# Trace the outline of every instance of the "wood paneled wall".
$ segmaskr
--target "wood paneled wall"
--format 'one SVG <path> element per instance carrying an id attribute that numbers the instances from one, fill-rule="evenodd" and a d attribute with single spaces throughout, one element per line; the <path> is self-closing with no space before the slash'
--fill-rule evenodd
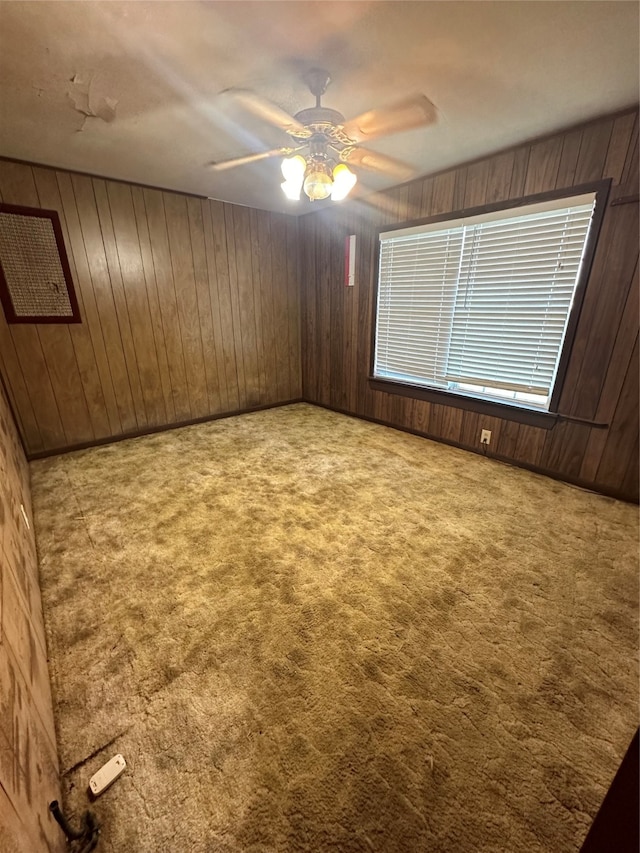
<path id="1" fill-rule="evenodd" d="M 3 389 L 0 383 L 0 850 L 24 853 L 40 853 L 65 850 L 64 836 L 48 811 L 48 802 L 60 798 L 57 752 L 47 662 L 46 644 L 38 576 L 36 549 L 32 526 L 27 526 L 21 510 L 22 505 L 28 520 L 32 519 L 28 466 Z"/>
<path id="2" fill-rule="evenodd" d="M 300 223 L 304 399 L 477 450 L 481 426 L 492 430 L 491 454 L 607 493 L 638 500 L 638 114 L 634 110 L 545 138 L 345 206 L 303 216 Z M 604 179 L 614 179 L 573 348 L 559 410 L 565 414 L 608 424 L 607 430 L 563 420 L 547 430 L 443 405 L 377 391 L 369 387 L 372 305 L 377 276 L 373 268 L 377 227 Z M 357 234 L 356 286 L 344 288 L 344 241 L 347 234 Z M 636 203 L 610 203 L 634 195 Z"/>
<path id="3" fill-rule="evenodd" d="M 83 320 L 79 325 L 7 325 L 0 310 L 0 363 L 27 451 L 30 455 L 202 418 L 296 399 L 301 396 L 299 302 L 296 219 L 237 206 L 49 169 L 0 160 L 0 200 L 7 203 L 55 210 L 59 213 Z"/>

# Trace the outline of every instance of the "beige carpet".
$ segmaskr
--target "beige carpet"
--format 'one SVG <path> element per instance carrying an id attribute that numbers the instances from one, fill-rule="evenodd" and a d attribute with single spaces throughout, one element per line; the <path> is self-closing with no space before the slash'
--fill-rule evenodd
<path id="1" fill-rule="evenodd" d="M 85 808 L 87 779 L 111 755 L 122 751 L 129 765 L 126 774 L 93 806 L 104 826 L 100 851 L 223 853 L 282 851 L 463 851 L 577 851 L 637 725 L 638 565 L 637 508 L 423 439 L 301 404 L 219 421 L 36 462 L 31 466 L 45 611 L 66 806 L 75 815 Z"/>

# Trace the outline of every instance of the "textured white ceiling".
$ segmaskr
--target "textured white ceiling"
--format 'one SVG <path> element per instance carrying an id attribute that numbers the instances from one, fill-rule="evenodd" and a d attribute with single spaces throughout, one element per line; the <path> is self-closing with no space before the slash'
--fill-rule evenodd
<path id="1" fill-rule="evenodd" d="M 211 161 L 287 144 L 287 135 L 250 116 L 222 90 L 231 87 L 249 87 L 292 113 L 314 104 L 300 74 L 318 64 L 330 70 L 333 80 L 323 102 L 348 117 L 417 92 L 424 92 L 439 109 L 438 124 L 372 142 L 370 147 L 411 163 L 419 176 L 638 102 L 638 4 L 634 2 L 369 2 L 4 2 L 0 3 L 0 155 L 199 194 L 254 207 L 298 213 L 308 212 L 310 201 L 287 202 L 280 189 L 279 162 L 269 160 L 217 174 L 206 166 Z M 360 190 L 383 188 L 393 182 L 362 171 Z"/>

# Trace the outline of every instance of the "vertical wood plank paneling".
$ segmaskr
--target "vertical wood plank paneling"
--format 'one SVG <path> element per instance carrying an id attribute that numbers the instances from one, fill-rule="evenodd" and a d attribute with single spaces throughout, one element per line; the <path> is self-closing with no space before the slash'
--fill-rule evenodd
<path id="1" fill-rule="evenodd" d="M 313 401 L 327 403 L 326 376 L 331 377 L 330 402 L 355 414 L 373 417 L 478 450 L 480 428 L 492 429 L 492 441 L 488 452 L 581 483 L 631 497 L 637 494 L 638 473 L 628 474 L 637 450 L 637 427 L 633 415 L 639 403 L 629 371 L 638 328 L 637 285 L 638 224 L 637 211 L 631 203 L 607 209 L 568 368 L 561 403 L 561 412 L 610 424 L 609 430 L 561 420 L 551 430 L 528 426 L 498 416 L 490 418 L 439 403 L 427 403 L 371 390 L 369 385 L 372 309 L 376 284 L 375 256 L 377 228 L 383 223 L 393 226 L 404 212 L 416 218 L 538 193 L 609 177 L 616 183 L 614 197 L 637 193 L 638 125 L 637 110 L 597 121 L 392 190 L 376 194 L 341 208 L 341 223 L 357 216 L 359 242 L 357 284 L 357 311 L 345 306 L 327 313 L 326 292 L 331 276 L 342 275 L 340 260 L 329 246 L 332 231 L 324 212 L 303 217 L 300 222 L 305 340 L 312 344 L 313 354 L 303 358 L 305 395 Z M 342 367 L 350 358 L 350 347 L 355 354 L 354 373 Z"/>
<path id="2" fill-rule="evenodd" d="M 175 406 L 172 388 L 163 324 L 156 277 L 143 189 L 139 187 L 132 187 L 132 196 L 138 237 L 140 242 L 140 251 L 148 302 L 152 333 L 154 341 L 165 412 L 165 423 L 175 421 Z"/>
<path id="3" fill-rule="evenodd" d="M 187 369 L 183 346 L 182 335 L 169 241 L 163 192 L 153 190 L 144 190 L 144 196 L 148 227 L 163 327 L 172 391 L 174 408 L 177 420 L 185 420 L 193 417 L 187 380 Z"/>
<path id="4" fill-rule="evenodd" d="M 290 328 L 288 318 L 288 290 L 286 282 L 288 270 L 286 254 L 283 248 L 286 244 L 287 235 L 285 216 L 272 216 L 270 232 L 271 238 L 273 271 L 272 280 L 273 315 L 273 325 L 275 337 L 275 351 L 277 375 L 277 389 L 281 399 L 291 398 L 289 384 L 289 366 Z"/>
<path id="5" fill-rule="evenodd" d="M 238 306 L 244 365 L 246 398 L 248 406 L 258 405 L 260 401 L 260 374 L 256 316 L 256 306 L 253 287 L 253 274 L 250 241 L 246 238 L 250 234 L 249 209 L 240 207 L 233 207 L 232 212 L 236 282 L 238 290 Z"/>
<path id="6" fill-rule="evenodd" d="M 583 133 L 583 129 L 577 129 L 562 135 L 562 150 L 556 182 L 556 187 L 560 189 L 566 187 L 570 187 L 577 183 L 575 180 L 575 173 L 582 143 Z"/>
<path id="7" fill-rule="evenodd" d="M 462 443 L 462 427 L 464 412 L 462 409 L 448 406 L 445 406 L 442 416 L 440 430 L 440 436 L 447 441 L 458 443 Z"/>
<path id="8" fill-rule="evenodd" d="M 544 446 L 546 435 L 546 431 L 542 429 L 522 424 L 519 428 L 515 448 L 513 452 L 514 459 L 535 466 L 540 464 L 540 455 Z"/>
<path id="9" fill-rule="evenodd" d="M 390 423 L 402 427 L 412 415 L 413 409 L 411 398 L 395 395 L 390 395 L 390 412 L 389 419 Z"/>
<path id="10" fill-rule="evenodd" d="M 302 389 L 304 398 L 317 400 L 317 370 L 315 370 L 315 353 L 317 346 L 316 334 L 317 326 L 315 291 L 317 253 L 316 248 L 316 227 L 317 217 L 308 215 L 301 218 L 299 228 L 302 234 L 301 243 L 301 267 L 300 278 L 302 293 L 301 301 L 302 345 Z"/>
<path id="11" fill-rule="evenodd" d="M 524 195 L 524 188 L 527 178 L 530 150 L 529 146 L 521 146 L 515 150 L 509 190 L 509 199 L 519 198 Z"/>
<path id="12" fill-rule="evenodd" d="M 34 168 L 33 172 L 41 207 L 58 211 L 73 279 L 80 285 L 76 287 L 76 294 L 83 323 L 67 325 L 70 348 L 67 344 L 67 336 L 54 326 L 43 326 L 40 331 L 43 346 L 51 352 L 60 352 L 61 357 L 54 362 L 57 368 L 51 371 L 58 384 L 54 388 L 68 439 L 74 443 L 81 440 L 80 436 L 92 434 L 95 439 L 110 435 L 110 428 L 102 385 L 93 344 L 89 329 L 87 310 L 84 300 L 84 293 L 78 274 L 78 268 L 71 243 L 66 215 L 67 209 L 63 204 L 56 173 L 52 170 Z"/>
<path id="13" fill-rule="evenodd" d="M 204 226 L 201 200 L 194 198 L 187 198 L 186 203 L 196 296 L 198 322 L 202 349 L 204 380 L 206 388 L 207 409 L 205 414 L 224 411 L 221 400 L 217 355 L 214 339 L 213 318 L 204 235 Z"/>
<path id="14" fill-rule="evenodd" d="M 267 399 L 267 381 L 265 369 L 265 348 L 263 330 L 261 282 L 260 251 L 258 240 L 258 228 L 256 218 L 256 211 L 247 209 L 249 220 L 249 230 L 251 255 L 250 276 L 249 281 L 253 296 L 256 343 L 256 351 L 259 395 L 257 400 L 261 403 Z M 285 269 L 285 286 L 286 284 L 286 267 Z"/>
<path id="15" fill-rule="evenodd" d="M 281 372 L 280 383 L 278 373 L 277 342 L 274 307 L 273 265 L 270 218 L 264 211 L 251 211 L 255 240 L 254 239 L 256 258 L 257 268 L 260 294 L 262 329 L 262 369 L 264 373 L 264 384 L 273 394 L 274 390 L 284 399 L 288 396 L 289 382 L 285 381 L 287 372 L 281 364 Z"/>
<path id="16" fill-rule="evenodd" d="M 455 170 L 437 175 L 433 180 L 433 190 L 431 202 L 431 211 L 430 215 L 435 215 L 455 210 L 454 204 L 455 178 Z"/>
<path id="17" fill-rule="evenodd" d="M 627 471 L 624 477 L 622 489 L 622 493 L 629 496 L 637 502 L 639 500 L 638 483 L 638 471 L 640 467 L 640 445 L 637 443 L 631 444 L 631 454 L 627 466 Z"/>
<path id="18" fill-rule="evenodd" d="M 428 428 L 425 432 L 436 439 L 442 436 L 442 420 L 447 407 L 437 403 L 431 403 L 428 418 Z"/>
<path id="19" fill-rule="evenodd" d="M 521 425 L 512 421 L 505 420 L 503 424 L 497 441 L 495 447 L 495 452 L 500 456 L 508 459 L 514 458 L 518 440 L 520 427 Z"/>
<path id="20" fill-rule="evenodd" d="M 299 399 L 302 393 L 301 374 L 301 324 L 300 301 L 300 260 L 298 227 L 297 220 L 289 216 L 286 219 L 286 232 L 287 286 L 286 293 L 287 317 L 289 330 L 288 339 L 288 361 L 289 385 L 286 396 L 292 399 Z"/>
<path id="21" fill-rule="evenodd" d="M 54 396 L 62 423 L 66 444 L 75 444 L 82 440 L 82 436 L 88 436 L 90 441 L 96 438 L 89 413 L 75 353 L 68 327 L 61 333 L 51 326 L 43 325 L 38 332 L 42 348 L 44 362 L 47 366 Z"/>
<path id="22" fill-rule="evenodd" d="M 432 178 L 427 178 L 420 183 L 422 183 L 421 202 L 421 210 L 420 217 L 426 217 L 433 215 L 434 179 Z"/>
<path id="23" fill-rule="evenodd" d="M 389 409 L 388 407 L 390 395 L 376 390 L 371 393 L 371 400 L 370 404 L 371 408 L 371 416 L 387 424 L 389 420 Z"/>
<path id="24" fill-rule="evenodd" d="M 215 246 L 212 231 L 211 203 L 207 200 L 200 200 L 202 216 L 204 249 L 212 320 L 212 330 L 216 361 L 221 411 L 231 411 L 234 407 L 231 402 L 233 393 L 237 395 L 235 364 L 233 346 L 225 346 L 225 333 L 222 322 L 223 312 L 221 306 L 225 287 L 228 302 L 228 282 L 220 278 L 217 267 Z"/>
<path id="25" fill-rule="evenodd" d="M 121 279 L 132 342 L 136 373 L 139 378 L 141 395 L 145 414 L 145 426 L 159 426 L 167 420 L 161 381 L 161 376 L 152 325 L 136 220 L 130 186 L 125 184 L 110 182 L 106 186 L 113 231 L 115 257 Z"/>
<path id="26" fill-rule="evenodd" d="M 330 264 L 331 254 L 331 246 L 330 231 L 322 214 L 320 214 L 321 226 L 316 234 L 316 243 L 319 263 L 316 269 L 316 313 L 319 324 L 318 348 L 316 354 L 319 376 L 319 401 L 326 405 L 330 405 L 330 393 L 331 325 L 330 308 L 331 304 L 330 293 L 331 268 Z"/>
<path id="27" fill-rule="evenodd" d="M 634 203 L 610 208 L 608 215 L 613 226 L 605 268 L 597 271 L 603 282 L 589 329 L 589 337 L 585 344 L 577 387 L 572 399 L 571 412 L 580 417 L 593 418 L 615 342 L 637 264 L 637 238 L 639 225 L 638 208 Z M 615 329 L 615 336 L 609 333 Z"/>
<path id="28" fill-rule="evenodd" d="M 264 325 L 264 314 L 269 312 L 269 308 L 265 304 L 265 298 L 263 281 L 267 272 L 265 268 L 264 256 L 259 239 L 259 232 L 258 211 L 249 209 L 251 260 L 252 277 L 255 317 L 257 362 L 260 394 L 259 397 L 261 403 L 267 398 L 268 382 L 266 364 L 268 357 L 267 349 L 269 342 L 265 340 Z"/>
<path id="29" fill-rule="evenodd" d="M 464 209 L 468 169 L 477 167 L 478 163 L 473 165 L 475 166 L 463 167 L 454 170 L 454 182 L 453 205 L 454 210 L 460 210 Z"/>
<path id="30" fill-rule="evenodd" d="M 489 161 L 483 160 L 468 166 L 467 172 L 463 205 L 464 208 L 479 206 L 486 203 L 486 197 L 489 172 Z"/>
<path id="31" fill-rule="evenodd" d="M 598 417 L 597 407 L 620 329 L 638 255 L 637 238 L 637 207 L 633 205 L 610 208 L 605 220 L 593 267 L 560 404 L 560 410 L 588 418 Z M 556 465 L 572 477 L 586 470 L 593 474 L 606 444 L 606 436 L 595 430 L 567 428 L 547 437 L 542 457 L 550 464 Z M 607 127 L 613 126 L 605 161 L 615 169 L 614 179 L 621 174 L 621 181 L 628 166 L 619 166 L 619 145 L 616 138 L 616 127 L 620 128 L 619 119 L 613 124 L 606 122 L 604 131 L 591 127 L 583 133 L 584 146 L 579 159 L 585 158 L 594 174 L 597 168 L 593 163 L 593 151 L 601 150 Z M 627 146 L 627 158 L 633 158 L 632 150 L 633 127 L 638 127 L 636 114 Z M 610 413 L 601 412 L 597 420 L 610 419 Z M 633 322 L 637 330 L 637 315 Z M 610 155 L 611 145 L 615 154 Z"/>
<path id="32" fill-rule="evenodd" d="M 638 446 L 639 412 L 638 404 L 639 368 L 638 338 L 636 340 L 625 379 L 616 408 L 596 477 L 597 485 L 612 486 L 625 481 L 630 466 L 635 458 L 634 449 Z M 638 497 L 637 481 L 633 481 L 634 497 Z"/>
<path id="33" fill-rule="evenodd" d="M 515 155 L 514 151 L 508 151 L 491 158 L 489 161 L 486 192 L 486 203 L 493 203 L 507 199 L 509 195 L 515 160 Z"/>
<path id="34" fill-rule="evenodd" d="M 627 374 L 629 363 L 638 329 L 638 318 L 640 314 L 640 290 L 638 278 L 638 264 L 636 268 L 621 322 L 616 338 L 615 346 L 608 366 L 603 388 L 596 412 L 596 421 L 604 423 L 612 423 L 617 402 L 620 396 L 624 379 Z M 601 429 L 594 429 L 590 433 L 581 466 L 580 477 L 588 482 L 594 480 L 607 440 L 608 432 Z"/>
<path id="35" fill-rule="evenodd" d="M 224 203 L 223 207 L 224 219 L 224 228 L 226 247 L 226 256 L 228 268 L 230 300 L 234 335 L 234 342 L 240 407 L 244 408 L 248 405 L 247 380 L 246 374 L 251 372 L 251 362 L 246 370 L 245 368 L 245 356 L 250 363 L 252 354 L 247 350 L 245 354 L 244 336 L 251 340 L 251 329 L 247 328 L 243 331 L 240 312 L 239 279 L 235 246 L 235 240 L 233 206 Z M 246 315 L 246 305 L 244 309 Z"/>
<path id="36" fill-rule="evenodd" d="M 83 243 L 88 275 L 91 280 L 95 302 L 95 333 L 97 338 L 101 333 L 104 344 L 104 355 L 107 359 L 120 425 L 120 431 L 125 432 L 138 428 L 125 355 L 100 224 L 92 179 L 87 177 L 74 175 L 71 179 L 78 220 L 74 227 L 70 226 L 74 241 L 77 247 L 76 256 L 78 265 L 81 254 L 80 240 Z M 107 400 L 110 396 L 109 383 L 104 379 L 103 388 Z M 90 305 L 89 289 L 87 280 L 85 307 Z M 65 183 L 59 174 L 59 184 L 64 189 Z M 71 223 L 71 211 L 69 211 L 69 223 Z"/>
<path id="37" fill-rule="evenodd" d="M 636 113 L 636 118 L 628 151 L 627 158 L 620 183 L 620 195 L 633 195 L 638 193 L 639 185 L 639 179 L 640 159 L 638 151 L 639 139 L 638 115 Z"/>
<path id="38" fill-rule="evenodd" d="M 208 397 L 198 305 L 186 203 L 186 197 L 173 193 L 164 193 L 163 196 L 172 272 L 175 289 L 177 310 L 185 366 L 191 417 L 197 418 L 206 415 L 208 408 Z"/>
<path id="39" fill-rule="evenodd" d="M 357 216 L 351 211 L 349 234 L 355 234 L 356 244 L 354 271 L 354 285 L 348 289 L 347 297 L 351 319 L 348 331 L 349 353 L 349 393 L 347 409 L 353 411 L 357 405 L 358 383 L 358 326 L 359 292 L 367 284 L 362 280 L 363 273 L 366 269 L 366 265 L 363 261 L 363 239 L 362 230 Z"/>
<path id="40" fill-rule="evenodd" d="M 4 314 L 0 311 L 0 378 L 5 388 L 24 445 L 29 441 L 39 451 L 42 447 L 42 440 L 21 371 L 9 332 L 4 319 Z M 13 378 L 13 383 L 9 382 L 9 377 Z"/>
<path id="41" fill-rule="evenodd" d="M 413 220 L 421 218 L 424 214 L 422 212 L 422 189 L 421 182 L 417 181 L 413 181 L 408 187 L 407 214 L 407 220 Z"/>
<path id="42" fill-rule="evenodd" d="M 48 367 L 38 332 L 38 326 L 26 324 L 9 326 L 9 332 L 26 385 L 29 391 L 29 396 L 44 446 L 65 446 L 66 437 Z M 31 167 L 0 160 L 0 193 L 5 203 L 36 207 L 40 207 Z M 27 449 L 32 450 L 31 446 L 27 443 Z"/>
<path id="43" fill-rule="evenodd" d="M 399 187 L 397 191 L 398 197 L 398 206 L 396 215 L 397 221 L 407 221 L 411 218 L 410 214 L 409 205 L 410 188 L 408 184 L 404 184 L 403 186 Z"/>
<path id="44" fill-rule="evenodd" d="M 286 219 L 287 241 L 286 249 L 287 255 L 287 315 L 289 323 L 289 396 L 292 400 L 300 399 L 302 392 L 302 360 L 301 345 L 302 319 L 300 311 L 300 237 L 298 229 L 298 220 L 288 215 Z"/>
<path id="45" fill-rule="evenodd" d="M 330 291 L 330 327 L 331 331 L 330 348 L 330 380 L 329 397 L 331 405 L 338 408 L 346 408 L 348 375 L 346 369 L 348 358 L 346 347 L 345 308 L 346 290 L 344 283 L 345 230 L 339 219 L 339 210 L 330 226 L 330 264 L 331 274 L 329 283 Z"/>
<path id="46" fill-rule="evenodd" d="M 635 127 L 637 133 L 637 126 L 638 116 L 631 113 L 618 117 L 614 122 L 604 170 L 604 176 L 612 178 L 614 186 L 620 184 L 629 153 L 629 148 L 632 143 L 633 132 Z"/>
<path id="47" fill-rule="evenodd" d="M 411 423 L 413 424 L 413 428 L 420 432 L 427 434 L 429 433 L 429 422 L 431 405 L 428 401 L 416 400 L 412 401 Z"/>
<path id="48" fill-rule="evenodd" d="M 546 191 L 555 188 L 556 184 L 562 151 L 562 138 L 555 137 L 531 145 L 524 189 L 524 195 L 530 195 Z"/>
<path id="49" fill-rule="evenodd" d="M 117 249 L 111 214 L 106 181 L 94 179 L 93 186 L 109 279 L 111 287 L 127 370 L 128 379 L 132 397 L 137 428 L 145 428 L 147 424 L 147 416 L 140 378 L 140 370 L 137 361 L 134 339 Z"/>
<path id="50" fill-rule="evenodd" d="M 4 378 L 4 383 L 24 445 L 34 450 L 41 450 L 43 446 L 42 437 L 15 348 L 3 311 L 0 311 L 0 370 Z M 2 188 L 2 182 L 0 179 L 0 201 L 3 201 Z"/>
<path id="51" fill-rule="evenodd" d="M 211 245 L 215 258 L 217 294 L 224 353 L 224 362 L 228 396 L 231 409 L 240 409 L 244 404 L 244 378 L 241 341 L 239 327 L 239 319 L 235 316 L 231 295 L 231 282 L 226 229 L 225 206 L 222 202 L 209 201 L 208 206 L 211 219 L 211 227 L 210 231 Z M 210 270 L 212 264 L 210 259 Z"/>
<path id="52" fill-rule="evenodd" d="M 574 179 L 575 184 L 598 180 L 602 178 L 613 128 L 613 120 L 604 120 L 600 122 L 591 124 L 584 131 Z"/>
<path id="53" fill-rule="evenodd" d="M 54 450 L 254 406 L 286 401 L 301 394 L 300 306 L 297 225 L 290 217 L 95 178 L 0 160 L 0 195 L 6 202 L 58 210 L 80 306 L 82 324 L 8 326 L 0 316 L 0 367 L 16 411 L 23 439 L 30 453 Z"/>
<path id="54" fill-rule="evenodd" d="M 79 218 L 78 203 L 71 177 L 65 173 L 56 174 L 67 231 L 67 243 L 73 255 L 75 266 L 75 281 L 81 295 L 83 304 L 83 323 L 81 328 L 88 330 L 91 341 L 99 386 L 99 391 L 94 380 L 92 391 L 89 396 L 90 415 L 94 421 L 94 431 L 97 438 L 115 434 L 122 430 L 122 426 L 111 372 L 110 359 L 106 347 L 84 241 Z M 83 363 L 85 358 L 79 357 L 79 362 Z M 50 174 L 49 170 L 40 170 L 44 173 Z M 102 418 L 106 414 L 107 424 Z"/>
<path id="55" fill-rule="evenodd" d="M 66 848 L 62 834 L 48 812 L 48 802 L 60 797 L 59 773 L 40 592 L 35 537 L 24 523 L 20 505 L 31 518 L 31 502 L 28 465 L 0 382 L 0 572 L 0 589 L 2 593 L 0 611 L 0 763 L 0 835 L 3 851 L 44 850 L 60 853 Z"/>
<path id="56" fill-rule="evenodd" d="M 480 444 L 480 429 L 486 428 L 484 418 L 482 420 L 482 427 L 480 427 L 480 417 L 477 413 L 469 411 L 463 411 L 462 424 L 459 441 L 463 445 L 467 447 L 473 447 L 477 448 Z"/>

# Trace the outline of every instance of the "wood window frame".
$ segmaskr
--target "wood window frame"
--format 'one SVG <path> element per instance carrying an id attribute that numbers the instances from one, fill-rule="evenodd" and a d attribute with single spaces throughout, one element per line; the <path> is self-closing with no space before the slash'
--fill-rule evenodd
<path id="1" fill-rule="evenodd" d="M 374 254 L 370 362 L 368 381 L 371 390 L 422 400 L 547 429 L 552 428 L 559 419 L 587 423 L 595 427 L 604 427 L 608 425 L 560 414 L 558 409 L 592 266 L 612 183 L 611 178 L 592 182 L 475 207 L 452 211 L 425 218 L 380 226 L 375 230 L 376 240 Z M 380 233 L 397 230 L 508 210 L 533 204 L 582 195 L 595 192 L 593 217 L 585 245 L 583 260 L 577 283 L 548 410 L 544 410 L 509 401 L 500 402 L 485 398 L 375 376 L 376 323 L 379 291 Z"/>

